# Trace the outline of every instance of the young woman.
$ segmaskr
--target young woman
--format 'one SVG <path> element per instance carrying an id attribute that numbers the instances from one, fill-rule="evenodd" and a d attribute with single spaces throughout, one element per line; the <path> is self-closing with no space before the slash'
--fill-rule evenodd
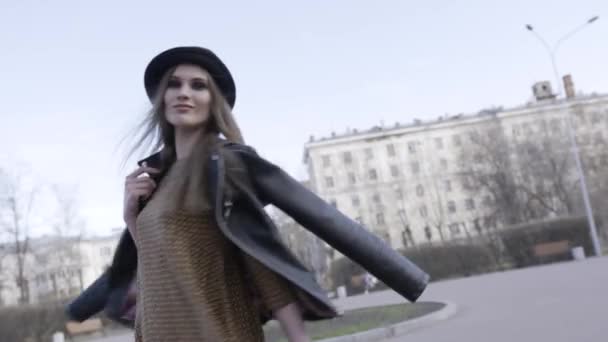
<path id="1" fill-rule="evenodd" d="M 309 230 L 358 263 L 405 297 L 415 301 L 429 282 L 426 274 L 370 233 L 307 190 L 277 167 L 258 156 L 252 148 L 244 145 L 240 130 L 232 114 L 236 93 L 233 78 L 224 63 L 210 50 L 198 47 L 179 47 L 165 51 L 152 60 L 145 71 L 144 84 L 153 106 L 145 124 L 147 129 L 139 144 L 152 137 L 159 152 L 139 162 L 140 167 L 127 176 L 125 184 L 124 217 L 127 228 L 121 239 L 110 268 L 69 307 L 68 312 L 73 319 L 82 320 L 103 309 L 113 318 L 134 325 L 136 341 L 264 341 L 262 326 L 268 319 L 277 318 L 290 342 L 310 340 L 304 330 L 303 319 L 314 320 L 336 317 L 336 311 L 312 275 L 280 241 L 276 228 L 263 209 L 269 202 L 280 208 Z"/>

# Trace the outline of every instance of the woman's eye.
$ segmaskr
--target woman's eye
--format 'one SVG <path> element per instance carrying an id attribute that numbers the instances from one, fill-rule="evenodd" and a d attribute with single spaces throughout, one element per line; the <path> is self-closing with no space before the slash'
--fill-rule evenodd
<path id="1" fill-rule="evenodd" d="M 207 86 L 205 82 L 199 81 L 194 81 L 192 84 L 192 89 L 197 90 L 202 90 L 207 88 Z"/>
<path id="2" fill-rule="evenodd" d="M 177 80 L 169 80 L 168 84 L 168 88 L 179 88 L 181 86 L 181 82 Z"/>

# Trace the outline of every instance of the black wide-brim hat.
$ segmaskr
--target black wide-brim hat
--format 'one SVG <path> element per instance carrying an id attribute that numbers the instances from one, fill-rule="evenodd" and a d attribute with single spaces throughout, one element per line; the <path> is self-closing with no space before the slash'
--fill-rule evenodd
<path id="1" fill-rule="evenodd" d="M 164 51 L 152 59 L 146 68 L 144 75 L 144 81 L 147 94 L 150 100 L 153 101 L 160 82 L 164 74 L 171 68 L 180 64 L 192 64 L 197 65 L 206 70 L 211 76 L 219 88 L 231 108 L 233 108 L 236 100 L 236 87 L 232 76 L 229 70 L 219 57 L 210 50 L 202 47 L 177 47 Z"/>

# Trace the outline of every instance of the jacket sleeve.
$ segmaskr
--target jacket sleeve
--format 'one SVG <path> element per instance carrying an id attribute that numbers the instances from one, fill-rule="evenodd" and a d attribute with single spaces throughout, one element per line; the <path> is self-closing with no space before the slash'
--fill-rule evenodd
<path id="1" fill-rule="evenodd" d="M 137 254 L 134 243 L 126 227 L 116 249 L 111 267 L 105 271 L 102 275 L 89 286 L 75 299 L 66 306 L 66 315 L 72 320 L 81 322 L 102 311 L 104 311 L 109 318 L 124 324 L 131 324 L 122 318 L 123 311 L 126 295 L 137 265 Z"/>
<path id="2" fill-rule="evenodd" d="M 430 276 L 409 260 L 394 250 L 378 237 L 368 231 L 355 221 L 347 217 L 335 208 L 310 191 L 278 167 L 258 156 L 254 150 L 247 146 L 239 146 L 238 150 L 247 167 L 248 172 L 257 194 L 263 202 L 272 204 L 281 209 L 308 230 L 316 235 L 340 252 L 360 265 L 374 275 L 388 286 L 409 300 L 414 302 L 422 294 L 429 280 Z"/>
<path id="3" fill-rule="evenodd" d="M 108 281 L 109 275 L 107 270 L 92 284 L 81 294 L 73 301 L 68 304 L 66 309 L 66 313 L 70 320 L 81 322 L 88 319 L 92 316 L 103 310 L 106 304 L 109 290 Z"/>

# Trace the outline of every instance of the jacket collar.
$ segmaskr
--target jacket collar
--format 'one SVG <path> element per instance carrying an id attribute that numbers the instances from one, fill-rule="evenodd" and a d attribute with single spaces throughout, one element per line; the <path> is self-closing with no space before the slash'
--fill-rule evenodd
<path id="1" fill-rule="evenodd" d="M 162 159 L 162 155 L 164 154 L 164 149 L 162 149 L 162 150 L 151 155 L 137 162 L 138 165 L 141 166 L 145 163 L 146 163 L 148 167 L 156 168 L 162 170 L 169 166 L 170 165 L 164 165 L 164 163 Z M 218 137 L 218 141 L 220 145 L 226 145 L 224 146 L 230 145 L 227 140 L 226 140 L 222 138 Z"/>
<path id="2" fill-rule="evenodd" d="M 164 165 L 162 165 L 163 163 L 161 158 L 162 152 L 163 151 L 159 151 L 159 152 L 153 154 L 137 162 L 138 165 L 141 166 L 145 163 L 146 163 L 148 167 L 157 168 L 162 169 Z"/>

